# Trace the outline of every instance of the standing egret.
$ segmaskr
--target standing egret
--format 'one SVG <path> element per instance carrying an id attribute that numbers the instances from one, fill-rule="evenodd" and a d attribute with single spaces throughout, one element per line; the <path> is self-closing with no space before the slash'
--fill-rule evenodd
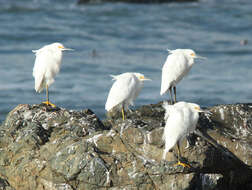
<path id="1" fill-rule="evenodd" d="M 176 101 L 176 86 L 179 81 L 189 72 L 191 68 L 194 63 L 194 59 L 197 58 L 201 58 L 205 59 L 206 58 L 196 55 L 196 54 L 193 50 L 189 49 L 177 49 L 175 50 L 168 50 L 170 54 L 168 56 L 164 65 L 163 66 L 162 71 L 162 75 L 161 88 L 160 95 L 161 95 L 165 94 L 169 89 L 172 104 L 177 102 Z M 172 90 L 174 91 L 174 99 L 173 101 Z"/>
<path id="2" fill-rule="evenodd" d="M 115 81 L 110 90 L 105 107 L 106 110 L 109 111 L 116 106 L 119 105 L 121 106 L 122 116 L 123 121 L 125 118 L 124 109 L 128 110 L 128 106 L 130 105 L 134 105 L 133 101 L 136 99 L 140 92 L 143 86 L 143 81 L 147 80 L 151 80 L 149 79 L 144 77 L 144 75 L 140 73 L 132 73 L 128 72 L 115 76 L 111 75 Z"/>
<path id="3" fill-rule="evenodd" d="M 36 50 L 32 50 L 32 52 L 34 52 L 36 56 L 35 63 L 33 69 L 33 76 L 35 80 L 35 90 L 40 93 L 45 87 L 46 89 L 47 102 L 43 102 L 44 104 L 49 105 L 53 107 L 57 107 L 54 104 L 50 103 L 49 98 L 49 93 L 48 89 L 50 85 L 54 82 L 54 78 L 56 75 L 60 70 L 60 68 L 62 60 L 62 51 L 68 50 L 72 50 L 73 49 L 66 48 L 60 43 L 54 43 L 44 46 L 40 49 Z"/>
<path id="4" fill-rule="evenodd" d="M 166 155 L 167 152 L 176 144 L 177 144 L 178 152 L 178 161 L 177 165 L 181 165 L 184 167 L 188 167 L 190 166 L 180 161 L 181 156 L 180 145 L 186 135 L 190 134 L 191 133 L 195 130 L 199 117 L 199 112 L 208 112 L 201 109 L 199 105 L 193 103 L 181 102 L 175 103 L 174 105 L 170 105 L 169 106 L 167 102 L 164 102 L 163 106 L 165 110 L 165 116 L 164 118 L 166 123 L 165 126 L 163 135 L 163 139 L 165 142 L 165 148 L 163 154 L 163 159 L 165 159 Z"/>

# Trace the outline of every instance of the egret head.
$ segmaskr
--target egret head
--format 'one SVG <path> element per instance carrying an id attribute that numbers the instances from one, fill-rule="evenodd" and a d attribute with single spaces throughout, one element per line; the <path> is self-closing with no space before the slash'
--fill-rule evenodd
<path id="1" fill-rule="evenodd" d="M 201 108 L 198 104 L 190 103 L 190 105 L 193 111 L 196 112 L 202 112 L 210 114 L 212 114 L 210 111 L 206 110 L 202 110 Z"/>
<path id="2" fill-rule="evenodd" d="M 135 75 L 140 81 L 151 80 L 151 79 L 145 77 L 143 74 L 139 73 L 134 73 Z"/>
<path id="3" fill-rule="evenodd" d="M 191 105 L 193 106 L 193 110 L 197 112 L 203 112 L 203 111 L 200 107 L 199 105 L 195 104 Z"/>
<path id="4" fill-rule="evenodd" d="M 204 57 L 200 56 L 196 54 L 194 50 L 190 49 L 185 49 L 184 52 L 187 57 L 193 59 L 197 58 L 202 59 L 207 59 Z"/>
<path id="5" fill-rule="evenodd" d="M 53 48 L 54 48 L 61 51 L 72 50 L 74 49 L 66 48 L 65 48 L 63 44 L 57 42 L 52 44 Z"/>

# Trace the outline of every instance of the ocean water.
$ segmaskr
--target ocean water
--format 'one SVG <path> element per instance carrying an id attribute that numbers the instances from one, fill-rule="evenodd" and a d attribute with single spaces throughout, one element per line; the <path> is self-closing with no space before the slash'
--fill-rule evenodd
<path id="1" fill-rule="evenodd" d="M 250 0 L 202 0 L 192 3 L 137 4 L 115 3 L 102 3 L 79 5 L 73 0 L 22 0 L 0 0 L 0 118 L 2 122 L 8 113 L 19 104 L 37 104 L 45 99 L 45 92 L 39 94 L 35 92 L 32 73 L 35 57 L 31 50 L 38 49 L 47 44 L 54 42 L 61 42 L 67 47 L 76 49 L 72 52 L 65 52 L 60 73 L 57 75 L 55 83 L 50 87 L 50 100 L 57 105 L 69 109 L 79 110 L 90 108 L 101 118 L 105 118 L 105 111 L 104 107 L 109 90 L 112 84 L 110 74 L 114 75 L 126 72 L 140 72 L 153 80 L 146 82 L 142 91 L 135 103 L 135 107 L 146 104 L 156 103 L 169 98 L 168 94 L 161 98 L 160 93 L 161 68 L 165 61 L 168 53 L 165 49 L 188 48 L 194 49 L 199 55 L 207 57 L 207 60 L 197 60 L 188 76 L 177 85 L 178 100 L 194 102 L 204 106 L 242 102 L 252 102 L 252 34 L 252 4 Z M 244 39 L 248 42 L 244 46 Z"/>

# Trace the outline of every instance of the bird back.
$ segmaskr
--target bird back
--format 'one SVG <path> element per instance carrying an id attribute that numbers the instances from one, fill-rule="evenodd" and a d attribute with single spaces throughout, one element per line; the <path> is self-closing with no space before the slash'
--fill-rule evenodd
<path id="1" fill-rule="evenodd" d="M 176 86 L 177 83 L 182 80 L 182 79 L 188 72 L 191 68 L 191 66 L 189 65 L 187 60 L 183 53 L 173 53 L 169 55 L 168 55 L 167 59 L 162 69 L 162 77 L 160 95 L 161 95 L 165 94 L 169 89 L 170 87 L 175 86 Z"/>
<path id="2" fill-rule="evenodd" d="M 119 104 L 123 103 L 127 105 L 132 103 L 132 101 L 136 87 L 136 77 L 132 74 L 133 75 L 129 74 L 123 76 L 117 77 L 120 75 L 117 75 L 116 80 L 112 86 L 109 93 L 105 106 L 105 109 L 108 111 Z"/>

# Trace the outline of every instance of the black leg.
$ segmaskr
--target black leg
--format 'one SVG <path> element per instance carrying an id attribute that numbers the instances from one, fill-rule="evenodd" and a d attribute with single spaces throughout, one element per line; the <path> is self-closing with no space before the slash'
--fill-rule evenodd
<path id="1" fill-rule="evenodd" d="M 172 91 L 172 87 L 170 87 L 169 90 L 171 100 L 171 104 L 173 104 L 173 100 Z"/>
<path id="2" fill-rule="evenodd" d="M 176 103 L 176 86 L 173 87 L 174 95 L 174 103 Z"/>
<path id="3" fill-rule="evenodd" d="M 178 156 L 178 160 L 180 163 L 181 154 L 179 142 L 177 142 Z"/>
<path id="4" fill-rule="evenodd" d="M 49 94 L 48 85 L 46 85 L 46 91 L 47 101 L 47 105 L 49 105 Z"/>

